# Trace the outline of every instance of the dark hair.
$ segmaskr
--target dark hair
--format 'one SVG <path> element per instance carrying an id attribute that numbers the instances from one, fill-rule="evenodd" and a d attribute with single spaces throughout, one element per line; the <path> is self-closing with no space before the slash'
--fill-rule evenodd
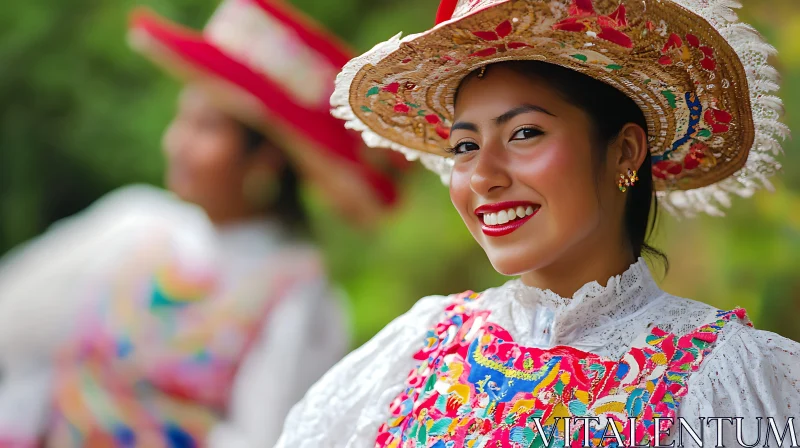
<path id="1" fill-rule="evenodd" d="M 544 81 L 556 91 L 567 101 L 586 112 L 593 124 L 597 146 L 601 151 L 605 151 L 627 122 L 637 124 L 647 132 L 648 127 L 644 114 L 634 101 L 619 90 L 605 83 L 577 71 L 541 61 L 509 61 L 495 64 L 504 66 L 521 74 Z M 648 150 L 645 160 L 639 170 L 639 183 L 628 192 L 624 222 L 626 234 L 635 256 L 648 255 L 661 261 L 667 271 L 669 267 L 668 259 L 664 253 L 647 244 L 647 240 L 654 232 L 658 214 L 658 206 L 652 177 L 651 156 Z M 596 161 L 600 166 L 606 162 L 602 152 L 596 151 Z"/>
<path id="2" fill-rule="evenodd" d="M 271 205 L 271 210 L 286 228 L 295 236 L 306 236 L 309 231 L 309 223 L 308 216 L 302 202 L 300 177 L 292 164 L 286 163 L 279 175 L 279 195 Z M 242 124 L 244 134 L 245 154 L 252 154 L 262 149 L 265 145 L 274 150 L 281 150 L 265 134 L 247 125 Z"/>

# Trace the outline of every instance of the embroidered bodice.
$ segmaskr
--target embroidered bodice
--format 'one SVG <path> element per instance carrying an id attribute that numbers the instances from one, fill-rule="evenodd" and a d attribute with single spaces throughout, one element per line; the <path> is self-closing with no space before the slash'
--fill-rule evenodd
<path id="1" fill-rule="evenodd" d="M 413 356 L 421 362 L 410 374 L 404 391 L 391 403 L 389 420 L 380 427 L 376 445 L 382 448 L 434 446 L 443 448 L 450 444 L 470 447 L 485 446 L 489 441 L 508 448 L 513 441 L 523 447 L 549 445 L 545 440 L 555 439 L 558 447 L 566 435 L 573 446 L 580 447 L 588 433 L 593 447 L 611 442 L 601 435 L 612 424 L 621 434 L 619 444 L 652 440 L 655 436 L 654 417 L 674 418 L 680 401 L 686 393 L 689 375 L 698 369 L 721 330 L 731 318 L 745 319 L 744 310 L 718 313 L 717 320 L 679 338 L 655 327 L 618 359 L 606 358 L 565 345 L 545 349 L 518 345 L 507 331 L 493 322 L 489 311 L 467 311 L 466 303 L 481 299 L 479 294 L 467 293 L 457 297 L 446 309 L 446 318 L 427 334 L 425 346 Z M 584 421 L 578 420 L 568 427 L 558 420 L 571 417 L 597 417 L 597 427 L 583 433 Z M 629 417 L 639 420 L 631 424 Z"/>
<path id="2" fill-rule="evenodd" d="M 641 259 L 621 275 L 609 279 L 605 287 L 595 282 L 583 286 L 571 299 L 525 285 L 518 279 L 476 295 L 425 298 L 333 369 L 313 387 L 288 418 L 278 447 L 419 447 L 482 446 L 490 440 L 506 447 L 529 446 L 534 416 L 544 425 L 557 416 L 601 415 L 618 420 L 623 431 L 624 415 L 685 417 L 789 415 L 800 406 L 800 344 L 748 326 L 743 310 L 725 313 L 703 303 L 672 296 L 660 290 Z M 638 438 L 653 429 L 645 424 L 635 430 Z"/>

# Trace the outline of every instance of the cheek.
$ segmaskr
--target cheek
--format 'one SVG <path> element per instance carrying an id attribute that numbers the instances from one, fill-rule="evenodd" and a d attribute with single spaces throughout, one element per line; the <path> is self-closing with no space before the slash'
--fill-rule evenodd
<path id="1" fill-rule="evenodd" d="M 197 162 L 200 165 L 208 172 L 218 172 L 223 173 L 232 172 L 234 168 L 238 166 L 244 156 L 244 151 L 234 139 L 229 138 L 224 135 L 217 135 L 211 134 L 198 143 L 203 147 Z"/>
<path id="2" fill-rule="evenodd" d="M 592 221 L 597 209 L 596 189 L 592 165 L 591 148 L 588 142 L 572 139 L 563 138 L 549 142 L 546 146 L 536 148 L 538 157 L 520 157 L 514 164 L 517 179 L 542 196 L 550 218 L 558 230 L 574 228 L 583 222 Z"/>
<path id="3" fill-rule="evenodd" d="M 449 189 L 451 201 L 458 212 L 469 226 L 469 220 L 465 220 L 472 208 L 472 197 L 473 193 L 471 189 L 470 182 L 471 173 L 466 165 L 456 165 L 452 173 L 450 180 Z"/>
<path id="4" fill-rule="evenodd" d="M 223 141 L 213 138 L 198 138 L 190 155 L 185 156 L 182 162 L 191 174 L 193 188 L 204 191 L 209 195 L 215 196 L 223 193 L 227 195 L 229 191 L 241 188 L 241 180 L 242 174 L 239 166 L 241 158 L 237 153 L 238 148 L 227 144 Z"/>

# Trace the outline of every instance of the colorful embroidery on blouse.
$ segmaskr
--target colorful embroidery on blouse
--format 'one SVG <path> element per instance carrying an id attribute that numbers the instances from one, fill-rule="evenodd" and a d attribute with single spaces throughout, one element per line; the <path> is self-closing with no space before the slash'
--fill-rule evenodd
<path id="1" fill-rule="evenodd" d="M 302 251 L 285 250 L 223 289 L 216 280 L 216 269 L 184 271 L 169 253 L 148 246 L 144 253 L 130 258 L 125 268 L 99 291 L 102 295 L 97 306 L 88 313 L 75 340 L 61 353 L 55 382 L 54 413 L 51 430 L 47 436 L 49 446 L 68 447 L 203 447 L 208 433 L 224 413 L 235 375 L 239 365 L 273 305 L 279 303 L 295 284 L 319 277 L 320 268 L 315 257 Z"/>
<path id="2" fill-rule="evenodd" d="M 681 398 L 687 393 L 687 380 L 709 353 L 721 329 L 734 317 L 746 322 L 744 309 L 718 312 L 716 321 L 679 337 L 655 327 L 647 334 L 642 346 L 629 349 L 618 361 L 566 346 L 543 349 L 521 346 L 515 343 L 508 332 L 489 320 L 490 311 L 470 310 L 466 304 L 479 298 L 478 294 L 469 292 L 459 296 L 446 309 L 446 318 L 427 334 L 424 348 L 413 356 L 421 363 L 408 376 L 405 389 L 390 405 L 391 419 L 380 427 L 375 448 L 402 448 L 421 447 L 442 448 L 494 446 L 508 448 L 547 446 L 537 429 L 537 422 L 551 446 L 564 446 L 565 422 L 569 418 L 569 444 L 577 448 L 583 444 L 583 420 L 570 419 L 576 417 L 599 417 L 599 424 L 592 422 L 589 432 L 592 446 L 616 446 L 609 424 L 614 425 L 625 442 L 633 431 L 639 444 L 647 443 L 654 435 L 656 417 L 675 418 Z M 661 421 L 664 431 L 669 427 L 669 421 Z M 637 418 L 632 429 L 629 418 Z"/>
<path id="3" fill-rule="evenodd" d="M 179 272 L 179 267 L 173 264 L 169 264 L 158 270 L 153 276 L 152 282 L 151 303 L 153 307 L 185 304 L 200 300 L 207 296 L 208 292 L 213 290 L 216 279 L 213 273 L 196 273 L 195 275 L 189 276 Z"/>

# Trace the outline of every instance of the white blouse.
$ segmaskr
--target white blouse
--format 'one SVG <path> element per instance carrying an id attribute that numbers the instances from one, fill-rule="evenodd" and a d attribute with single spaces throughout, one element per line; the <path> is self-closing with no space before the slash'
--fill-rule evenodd
<path id="1" fill-rule="evenodd" d="M 525 285 L 518 279 L 486 291 L 481 299 L 467 304 L 468 308 L 484 309 L 491 312 L 490 320 L 507 330 L 518 344 L 543 348 L 565 345 L 618 360 L 639 336 L 655 325 L 678 336 L 716 320 L 716 309 L 706 304 L 673 296 L 659 289 L 644 261 L 640 259 L 623 274 L 610 279 L 605 287 L 595 282 L 585 285 L 570 299 Z M 402 391 L 407 376 L 417 362 L 411 356 L 422 347 L 427 331 L 444 318 L 444 309 L 451 299 L 441 295 L 421 299 L 410 311 L 393 321 L 371 340 L 340 362 L 317 383 L 290 413 L 277 448 L 365 448 L 374 446 L 379 426 L 389 420 L 389 404 Z M 677 417 L 684 417 L 694 430 L 699 430 L 698 417 L 742 417 L 746 443 L 754 443 L 757 417 L 774 417 L 779 430 L 783 430 L 789 416 L 800 417 L 800 344 L 770 332 L 756 330 L 736 320 L 724 327 L 712 352 L 689 380 L 689 389 L 679 408 Z M 737 442 L 734 427 L 726 422 L 723 426 L 723 440 L 728 446 Z M 705 446 L 715 446 L 716 430 L 713 422 L 704 432 Z M 800 439 L 799 417 L 795 428 Z M 684 435 L 684 443 L 689 445 L 690 438 Z"/>
<path id="2" fill-rule="evenodd" d="M 260 265 L 267 256 L 289 243 L 277 224 L 265 219 L 214 228 L 200 209 L 179 201 L 165 191 L 144 186 L 122 188 L 106 196 L 84 213 L 59 223 L 43 236 L 8 255 L 0 265 L 0 440 L 37 438 L 45 429 L 51 389 L 51 357 L 83 309 L 86 288 L 91 286 L 92 279 L 109 275 L 131 250 L 157 231 L 169 231 L 176 243 L 184 266 L 213 260 L 220 268 L 222 281 L 235 284 L 238 275 Z M 235 379 L 227 419 L 212 430 L 207 442 L 210 448 L 253 448 L 273 445 L 279 436 L 286 414 L 316 380 L 347 352 L 349 342 L 348 327 L 340 293 L 334 293 L 324 277 L 300 286 L 272 310 L 256 343 L 243 361 Z"/>

